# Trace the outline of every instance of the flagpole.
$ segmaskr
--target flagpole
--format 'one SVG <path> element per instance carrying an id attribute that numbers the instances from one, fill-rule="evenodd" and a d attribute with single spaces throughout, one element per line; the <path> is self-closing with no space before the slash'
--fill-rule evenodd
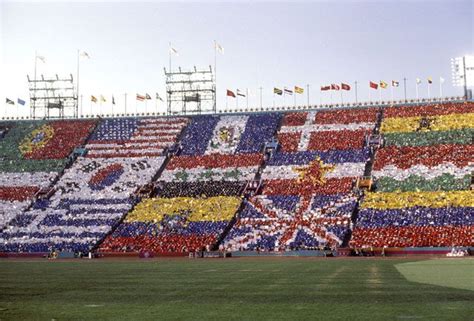
<path id="1" fill-rule="evenodd" d="M 340 92 L 341 100 L 341 105 L 343 105 L 343 94 L 342 85 L 341 88 Z"/>
<path id="2" fill-rule="evenodd" d="M 381 95 L 382 89 L 381 91 L 382 87 L 379 85 L 378 89 L 379 93 L 379 105 L 381 102 Z"/>
<path id="3" fill-rule="evenodd" d="M 296 107 L 296 94 L 297 94 L 295 90 L 294 92 L 294 107 Z"/>
<path id="4" fill-rule="evenodd" d="M 440 78 L 439 90 L 440 94 L 439 95 L 441 99 L 442 97 L 442 83 L 443 83 Z"/>
<path id="5" fill-rule="evenodd" d="M 155 98 L 155 106 L 156 112 L 158 115 L 158 100 L 156 96 Z"/>
<path id="6" fill-rule="evenodd" d="M 358 83 L 359 82 L 355 81 L 355 102 L 358 103 L 358 89 L 357 87 Z"/>
<path id="7" fill-rule="evenodd" d="M 216 91 L 214 92 L 217 92 L 217 66 L 216 68 L 217 62 L 217 44 L 215 39 L 214 42 L 214 75 L 215 89 Z"/>
<path id="8" fill-rule="evenodd" d="M 226 113 L 228 110 L 228 96 L 226 93 Z"/>
<path id="9" fill-rule="evenodd" d="M 369 97 L 368 95 L 369 99 L 369 104 L 371 101 L 371 91 L 372 87 L 369 86 Z"/>
<path id="10" fill-rule="evenodd" d="M 431 96 L 430 89 L 431 85 L 432 84 L 428 83 L 428 97 L 430 100 Z"/>
<path id="11" fill-rule="evenodd" d="M 416 98 L 418 101 L 419 97 L 418 86 L 419 86 L 418 82 L 416 80 Z"/>
<path id="12" fill-rule="evenodd" d="M 274 89 L 273 96 L 273 108 L 275 108 L 275 91 Z"/>
<path id="13" fill-rule="evenodd" d="M 114 116 L 114 97 L 112 94 L 112 105 L 111 103 L 112 107 L 111 105 L 112 112 L 112 116 Z"/>
<path id="14" fill-rule="evenodd" d="M 310 87 L 309 83 L 308 85 L 307 83 L 307 108 L 309 109 L 310 93 L 309 89 Z"/>
<path id="15" fill-rule="evenodd" d="M 35 59 L 34 76 L 34 82 L 35 80 L 34 86 L 35 94 L 36 96 L 37 73 L 37 52 L 35 49 Z M 36 100 L 37 99 L 33 100 L 33 112 L 32 112 L 30 107 L 30 117 L 35 118 L 36 104 Z"/>
<path id="16" fill-rule="evenodd" d="M 407 80 L 404 76 L 404 98 L 405 102 L 407 101 L 407 97 L 406 86 L 406 80 Z"/>
<path id="17" fill-rule="evenodd" d="M 77 97 L 79 97 L 79 79 L 80 63 L 80 49 L 77 49 L 77 81 L 76 79 L 77 83 Z"/>
<path id="18" fill-rule="evenodd" d="M 264 108 L 263 107 L 262 102 L 262 89 L 264 88 L 260 87 L 259 86 L 260 96 L 260 109 Z"/>
<path id="19" fill-rule="evenodd" d="M 172 68 L 171 59 L 171 47 L 172 49 L 171 44 L 171 42 L 169 42 L 169 68 L 170 72 L 172 71 L 171 68 Z"/>
<path id="20" fill-rule="evenodd" d="M 82 117 L 83 113 L 83 96 L 81 93 L 80 100 L 81 100 L 80 103 L 80 114 Z"/>
<path id="21" fill-rule="evenodd" d="M 124 93 L 124 113 L 127 114 L 127 93 Z"/>
<path id="22" fill-rule="evenodd" d="M 391 101 L 393 105 L 393 82 L 392 80 L 391 91 Z"/>
<path id="23" fill-rule="evenodd" d="M 247 87 L 246 92 L 246 108 L 248 112 L 249 106 L 249 92 Z"/>

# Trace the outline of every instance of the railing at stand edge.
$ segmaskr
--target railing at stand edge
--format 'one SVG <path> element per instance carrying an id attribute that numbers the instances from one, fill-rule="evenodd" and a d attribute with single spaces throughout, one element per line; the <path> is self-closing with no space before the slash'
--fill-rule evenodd
<path id="1" fill-rule="evenodd" d="M 390 101 L 375 101 L 354 103 L 338 104 L 329 104 L 302 106 L 283 106 L 263 108 L 256 108 L 229 110 L 218 110 L 215 112 L 208 112 L 204 111 L 199 115 L 214 114 L 218 114 L 222 115 L 231 114 L 247 114 L 251 113 L 258 114 L 272 112 L 298 111 L 319 110 L 334 110 L 352 108 L 380 107 L 415 106 L 422 104 L 430 104 L 460 102 L 474 102 L 474 99 L 467 100 L 463 97 L 451 97 L 424 99 L 417 99 Z M 184 116 L 191 117 L 195 114 L 177 112 L 170 115 L 165 112 L 154 112 L 144 113 L 128 113 L 106 114 L 83 114 L 77 117 L 67 116 L 61 118 L 57 117 L 50 117 L 49 120 L 62 119 L 84 119 L 105 118 L 138 117 L 171 117 Z M 37 120 L 49 119 L 45 117 L 39 118 L 32 118 L 28 116 L 1 116 L 0 121 Z"/>

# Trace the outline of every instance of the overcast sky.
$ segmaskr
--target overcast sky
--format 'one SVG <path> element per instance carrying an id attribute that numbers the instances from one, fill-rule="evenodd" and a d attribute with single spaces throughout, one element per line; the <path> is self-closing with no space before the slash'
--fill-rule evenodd
<path id="1" fill-rule="evenodd" d="M 226 89 L 250 90 L 249 103 L 253 106 L 259 105 L 259 87 L 263 88 L 263 105 L 273 105 L 273 87 L 310 86 L 311 103 L 329 102 L 330 95 L 321 96 L 320 85 L 344 82 L 353 85 L 358 80 L 358 100 L 367 100 L 369 93 L 368 81 L 399 80 L 401 86 L 394 91 L 395 98 L 403 98 L 403 77 L 407 78 L 408 97 L 415 97 L 415 78 L 420 77 L 423 81 L 419 88 L 420 97 L 428 97 L 426 78 L 433 77 L 431 96 L 439 96 L 439 76 L 446 79 L 443 89 L 444 95 L 462 95 L 462 88 L 452 87 L 450 58 L 474 53 L 473 47 L 474 14 L 473 1 L 399 1 L 229 2 L 127 2 L 75 3 L 55 2 L 12 2 L 0 0 L 1 70 L 1 100 L 21 98 L 28 101 L 28 85 L 25 75 L 34 73 L 35 51 L 46 58 L 46 64 L 38 62 L 38 74 L 50 75 L 76 73 L 77 48 L 86 51 L 92 59 L 81 59 L 80 90 L 84 96 L 83 113 L 90 112 L 90 95 L 104 95 L 108 101 L 101 107 L 105 112 L 110 112 L 109 99 L 113 93 L 117 103 L 115 110 L 123 109 L 124 92 L 129 96 L 129 111 L 135 111 L 135 93 L 165 96 L 165 80 L 163 68 L 168 66 L 170 41 L 180 54 L 172 59 L 173 68 L 207 67 L 214 64 L 214 40 L 224 47 L 225 53 L 217 56 L 217 91 L 218 109 L 226 106 Z M 11 108 L 0 110 L 0 115 L 17 113 L 28 114 L 28 108 Z M 354 88 L 344 94 L 344 101 L 355 101 Z M 297 97 L 299 104 L 306 104 L 306 93 Z M 382 98 L 390 99 L 390 88 L 382 92 Z M 276 97 L 276 105 L 284 104 L 284 97 Z M 148 112 L 156 106 L 154 100 L 148 103 Z M 230 98 L 228 107 L 235 107 L 236 101 Z M 285 103 L 293 105 L 293 98 L 287 97 Z M 144 111 L 145 105 L 140 102 L 138 111 Z M 333 101 L 340 101 L 340 95 L 333 95 Z M 239 105 L 245 107 L 245 99 L 239 99 Z M 378 98 L 378 92 L 372 91 L 372 98 Z M 160 112 L 166 108 L 161 102 Z"/>

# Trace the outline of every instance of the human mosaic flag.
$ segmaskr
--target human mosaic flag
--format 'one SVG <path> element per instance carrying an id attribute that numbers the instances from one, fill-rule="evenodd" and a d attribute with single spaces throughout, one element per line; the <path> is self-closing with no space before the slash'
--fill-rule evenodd
<path id="1" fill-rule="evenodd" d="M 389 109 L 385 110 L 385 118 L 381 126 L 381 132 L 384 137 L 385 147 L 378 151 L 373 170 L 374 177 L 378 180 L 378 188 L 382 191 L 392 191 L 396 189 L 407 190 L 421 189 L 426 190 L 457 190 L 468 189 L 470 185 L 470 176 L 474 168 L 472 161 L 474 157 L 474 146 L 472 142 L 472 136 L 474 132 L 474 104 L 469 103 L 462 105 L 447 106 L 442 109 L 435 106 L 419 108 Z M 466 154 L 473 156 L 469 159 L 465 157 Z"/>
<path id="2" fill-rule="evenodd" d="M 285 116 L 280 130 L 278 134 L 278 139 L 284 152 L 293 152 L 311 150 L 323 150 L 337 149 L 344 150 L 363 147 L 364 139 L 367 134 L 371 132 L 375 124 L 375 119 L 377 111 L 374 109 L 368 109 L 364 111 L 349 111 L 344 113 L 349 113 L 351 117 L 343 118 L 338 118 L 336 113 L 332 116 L 326 116 L 334 114 L 310 112 L 290 113 Z"/>
<path id="3" fill-rule="evenodd" d="M 56 192 L 48 201 L 37 201 L 31 210 L 24 213 L 0 237 L 0 251 L 27 251 L 44 252 L 49 251 L 51 246 L 59 246 L 65 250 L 76 251 L 88 251 L 90 247 L 111 230 L 132 207 L 134 202 L 133 193 L 141 186 L 149 182 L 163 163 L 164 157 L 146 158 L 121 158 L 97 159 L 80 157 L 72 167 L 67 169 L 56 185 Z"/>
<path id="4" fill-rule="evenodd" d="M 146 199 L 139 203 L 120 226 L 107 238 L 101 246 L 102 250 L 112 251 L 121 249 L 125 247 L 131 250 L 139 252 L 149 251 L 154 252 L 183 252 L 200 250 L 206 246 L 211 246 L 216 243 L 218 237 L 224 230 L 235 214 L 241 202 L 240 197 L 216 196 L 207 198 L 178 197 L 174 198 L 158 198 Z"/>
<path id="5" fill-rule="evenodd" d="M 389 246 L 394 247 L 417 246 L 452 246 L 452 239 L 457 240 L 458 245 L 472 246 L 472 234 L 474 230 L 474 193 L 471 189 L 471 178 L 474 167 L 474 146 L 472 142 L 474 103 L 467 102 L 462 104 L 445 104 L 441 109 L 437 104 L 414 107 L 385 108 L 381 129 L 386 145 L 377 151 L 372 173 L 375 180 L 376 192 L 367 193 L 362 202 L 356 227 L 353 232 L 352 246 Z"/>
<path id="6" fill-rule="evenodd" d="M 263 115 L 239 116 L 195 116 L 183 133 L 180 144 L 181 152 L 179 156 L 173 157 L 161 175 L 160 180 L 165 184 L 160 195 L 168 197 L 183 196 L 196 196 L 239 195 L 246 183 L 254 178 L 258 168 L 263 160 L 262 150 L 265 143 L 271 140 L 281 117 L 277 114 L 267 114 Z"/>
<path id="7" fill-rule="evenodd" d="M 144 156 L 160 156 L 166 148 L 171 146 L 175 141 L 187 123 L 187 118 L 145 118 L 141 119 L 133 118 L 122 118 L 118 119 L 106 119 L 102 121 L 95 132 L 91 137 L 86 147 L 88 151 L 87 157 L 98 157 L 103 158 L 131 156 L 141 157 Z"/>
<path id="8" fill-rule="evenodd" d="M 262 195 L 251 197 L 244 205 L 244 210 L 240 213 L 234 226 L 225 240 L 225 247 L 232 249 L 280 249 L 313 247 L 327 244 L 333 246 L 341 244 L 350 228 L 350 219 L 358 197 L 352 191 L 354 181 L 364 173 L 365 165 L 370 153 L 364 146 L 364 135 L 372 129 L 375 123 L 376 113 L 369 109 L 354 111 L 336 111 L 316 113 L 286 113 L 278 135 L 281 149 L 269 159 L 261 176 L 263 183 Z M 320 132 L 331 131 L 342 126 L 351 133 L 341 138 L 342 142 L 332 139 L 325 139 L 331 142 L 318 145 L 311 142 L 313 133 L 318 136 Z M 365 131 L 362 136 L 352 133 L 361 129 Z"/>

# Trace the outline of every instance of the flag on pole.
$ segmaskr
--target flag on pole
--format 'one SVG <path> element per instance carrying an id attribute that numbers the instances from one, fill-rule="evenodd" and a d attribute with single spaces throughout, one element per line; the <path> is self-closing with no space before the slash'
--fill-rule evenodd
<path id="1" fill-rule="evenodd" d="M 321 91 L 327 91 L 331 89 L 331 86 L 327 85 L 328 86 L 321 86 Z"/>
<path id="2" fill-rule="evenodd" d="M 385 81 L 381 80 L 380 82 L 380 86 L 381 88 L 385 89 L 389 86 L 388 85 Z"/>
<path id="3" fill-rule="evenodd" d="M 102 95 L 100 97 L 101 102 L 104 102 L 105 104 L 106 100 L 105 97 Z"/>
<path id="4" fill-rule="evenodd" d="M 429 77 L 427 78 L 428 84 L 432 84 L 433 82 L 432 77 Z"/>
<path id="5" fill-rule="evenodd" d="M 91 95 L 91 102 L 96 103 L 97 102 L 97 98 L 95 96 Z"/>
<path id="6" fill-rule="evenodd" d="M 171 54 L 175 54 L 177 56 L 179 55 L 177 50 L 173 47 L 172 47 L 170 43 L 170 47 L 169 50 Z"/>
<path id="7" fill-rule="evenodd" d="M 146 98 L 146 96 L 141 95 L 137 93 L 136 96 L 136 100 L 140 101 L 144 101 Z"/>
<path id="8" fill-rule="evenodd" d="M 113 95 L 112 98 L 112 104 L 115 105 L 115 100 Z"/>
<path id="9" fill-rule="evenodd" d="M 445 82 L 445 79 L 442 77 L 440 77 L 439 80 L 441 84 Z"/>
<path id="10" fill-rule="evenodd" d="M 421 83 L 421 79 L 420 78 L 416 78 L 416 84 L 420 84 Z"/>
<path id="11" fill-rule="evenodd" d="M 36 59 L 40 60 L 41 62 L 46 63 L 46 61 L 45 57 L 40 55 L 36 55 Z"/>
<path id="12" fill-rule="evenodd" d="M 369 83 L 369 87 L 376 90 L 378 89 L 378 84 L 374 82 L 370 81 Z"/>
<path id="13" fill-rule="evenodd" d="M 281 89 L 274 87 L 274 91 L 273 89 L 274 94 L 281 95 L 283 94 L 283 91 Z"/>
<path id="14" fill-rule="evenodd" d="M 293 91 L 285 87 L 284 86 L 284 90 L 285 94 L 292 95 L 293 95 Z"/>
<path id="15" fill-rule="evenodd" d="M 244 94 L 241 90 L 240 92 L 240 89 L 237 89 L 237 95 L 239 96 L 246 97 L 245 92 Z"/>
<path id="16" fill-rule="evenodd" d="M 147 100 L 151 100 L 152 99 L 150 95 L 149 95 L 147 92 L 145 97 Z"/>
<path id="17" fill-rule="evenodd" d="M 341 83 L 341 89 L 344 90 L 348 91 L 351 90 L 351 86 L 350 85 L 345 83 Z"/>
<path id="18" fill-rule="evenodd" d="M 333 90 L 337 90 L 336 91 L 340 90 L 340 86 L 336 84 L 331 84 L 331 88 L 329 89 Z"/>
<path id="19" fill-rule="evenodd" d="M 227 91 L 226 96 L 230 96 L 231 97 L 236 98 L 236 96 L 234 92 L 230 90 L 227 89 Z"/>
<path id="20" fill-rule="evenodd" d="M 215 49 L 221 53 L 222 54 L 224 54 L 224 49 L 219 43 L 215 42 Z"/>
<path id="21" fill-rule="evenodd" d="M 159 93 L 156 93 L 156 99 L 162 101 L 164 100 L 160 97 Z"/>
<path id="22" fill-rule="evenodd" d="M 90 59 L 90 57 L 88 53 L 84 51 L 82 51 L 81 53 L 80 51 L 80 56 L 85 58 Z"/>
<path id="23" fill-rule="evenodd" d="M 17 102 L 18 104 L 24 106 L 26 102 L 23 100 L 19 98 L 18 97 Z"/>
<path id="24" fill-rule="evenodd" d="M 303 94 L 304 93 L 304 89 L 300 87 L 296 86 L 294 86 L 294 89 L 295 93 L 299 94 Z"/>
<path id="25" fill-rule="evenodd" d="M 14 101 L 9 99 L 10 98 L 6 98 L 6 104 L 15 105 Z"/>
<path id="26" fill-rule="evenodd" d="M 399 82 L 394 80 L 392 80 L 392 87 L 399 87 Z"/>

